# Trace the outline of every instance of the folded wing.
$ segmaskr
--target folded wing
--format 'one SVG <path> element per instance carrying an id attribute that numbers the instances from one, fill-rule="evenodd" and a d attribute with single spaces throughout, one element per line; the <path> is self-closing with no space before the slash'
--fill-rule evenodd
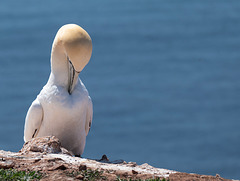
<path id="1" fill-rule="evenodd" d="M 87 136 L 89 132 L 92 124 L 93 112 L 93 108 L 92 101 L 89 95 L 89 99 L 88 103 L 87 107 L 88 105 L 87 112 L 86 121 L 85 126 L 85 130 Z"/>
<path id="2" fill-rule="evenodd" d="M 43 110 L 41 105 L 39 101 L 36 99 L 32 104 L 29 109 L 25 120 L 24 136 L 24 140 L 25 142 L 37 136 L 38 133 L 42 123 L 43 117 Z"/>

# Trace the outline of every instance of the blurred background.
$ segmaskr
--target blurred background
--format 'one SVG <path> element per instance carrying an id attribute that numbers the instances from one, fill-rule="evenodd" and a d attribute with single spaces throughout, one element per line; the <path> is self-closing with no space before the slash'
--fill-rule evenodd
<path id="1" fill-rule="evenodd" d="M 57 31 L 62 25 L 69 23 L 75 23 L 87 30 L 93 41 L 93 52 L 91 60 L 80 76 L 92 98 L 94 106 L 94 113 L 93 126 L 87 139 L 87 143 L 83 157 L 95 159 L 105 154 L 112 160 L 122 159 L 139 163 L 147 163 L 156 167 L 165 168 L 179 171 L 213 175 L 217 173 L 226 178 L 235 179 L 240 179 L 240 51 L 240 1 L 231 0 L 193 1 L 185 0 L 181 1 L 173 0 L 168 1 L 152 0 L 123 0 L 79 1 L 75 0 L 63 1 L 53 0 L 46 2 L 38 0 L 32 1 L 28 0 L 16 1 L 0 1 L 0 136 L 0 149 L 14 151 L 20 150 L 23 144 L 23 131 L 26 112 L 31 104 L 47 81 L 50 73 L 50 56 L 52 42 Z"/>

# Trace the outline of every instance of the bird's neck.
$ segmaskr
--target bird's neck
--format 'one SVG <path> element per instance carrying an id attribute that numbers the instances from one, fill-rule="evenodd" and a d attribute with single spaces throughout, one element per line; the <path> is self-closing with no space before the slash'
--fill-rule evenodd
<path id="1" fill-rule="evenodd" d="M 49 78 L 49 82 L 55 85 L 64 87 L 67 91 L 68 90 L 69 82 L 70 78 L 69 75 L 70 70 L 69 65 L 69 61 L 68 63 L 67 57 L 62 49 L 58 47 L 53 47 L 51 57 L 51 73 Z M 73 86 L 75 87 L 76 83 L 77 85 L 78 75 L 76 75 L 76 77 L 73 82 Z"/>

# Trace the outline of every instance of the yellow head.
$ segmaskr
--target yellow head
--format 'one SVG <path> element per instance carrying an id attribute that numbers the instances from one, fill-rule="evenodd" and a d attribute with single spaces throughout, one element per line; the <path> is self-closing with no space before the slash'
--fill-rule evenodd
<path id="1" fill-rule="evenodd" d="M 89 35 L 84 29 L 79 26 L 75 24 L 68 24 L 63 26 L 62 26 L 57 33 L 56 37 L 55 37 L 53 45 L 53 49 L 60 46 L 62 50 L 69 59 L 73 65 L 76 71 L 79 72 L 84 68 L 89 61 L 91 57 L 92 51 L 92 43 L 91 39 Z"/>

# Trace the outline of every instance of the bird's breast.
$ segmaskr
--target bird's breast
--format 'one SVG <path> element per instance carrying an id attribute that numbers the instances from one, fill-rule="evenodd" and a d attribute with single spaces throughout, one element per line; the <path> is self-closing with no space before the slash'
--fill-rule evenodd
<path id="1" fill-rule="evenodd" d="M 85 89 L 76 89 L 70 96 L 68 93 L 63 87 L 53 86 L 49 86 L 51 87 L 46 86 L 41 92 L 38 97 L 39 101 L 40 101 L 43 108 L 44 116 L 43 115 L 42 130 L 43 134 L 47 133 L 51 133 L 56 136 L 60 137 L 64 134 L 64 137 L 74 137 L 73 133 L 74 134 L 79 134 L 85 127 L 85 125 L 87 110 L 88 93 L 83 90 Z"/>

